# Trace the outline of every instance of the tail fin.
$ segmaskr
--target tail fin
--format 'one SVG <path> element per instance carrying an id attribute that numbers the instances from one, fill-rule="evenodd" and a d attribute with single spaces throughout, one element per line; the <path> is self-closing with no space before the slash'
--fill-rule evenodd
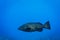
<path id="1" fill-rule="evenodd" d="M 48 29 L 52 29 L 50 27 L 50 24 L 48 20 L 44 25 L 44 28 Z"/>

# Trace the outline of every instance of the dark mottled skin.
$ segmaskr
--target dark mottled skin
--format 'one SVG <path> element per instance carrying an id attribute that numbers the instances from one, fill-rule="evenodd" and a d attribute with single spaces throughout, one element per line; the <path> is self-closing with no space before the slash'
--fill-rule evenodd
<path id="1" fill-rule="evenodd" d="M 44 25 L 39 22 L 34 23 L 36 22 L 27 23 L 19 27 L 18 29 L 22 31 L 28 32 L 32 32 L 37 31 L 41 32 L 43 29 L 44 28 L 50 29 L 49 21 L 44 24 Z"/>

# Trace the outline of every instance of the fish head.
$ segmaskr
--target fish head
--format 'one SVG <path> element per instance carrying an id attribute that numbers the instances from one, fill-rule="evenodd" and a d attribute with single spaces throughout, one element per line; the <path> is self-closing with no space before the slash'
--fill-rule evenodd
<path id="1" fill-rule="evenodd" d="M 32 26 L 28 25 L 25 24 L 25 25 L 20 26 L 18 29 L 22 31 L 29 32 L 30 32 L 34 31 Z"/>
<path id="2" fill-rule="evenodd" d="M 22 31 L 26 30 L 27 26 L 28 25 L 23 25 L 19 27 L 18 30 L 22 30 Z"/>

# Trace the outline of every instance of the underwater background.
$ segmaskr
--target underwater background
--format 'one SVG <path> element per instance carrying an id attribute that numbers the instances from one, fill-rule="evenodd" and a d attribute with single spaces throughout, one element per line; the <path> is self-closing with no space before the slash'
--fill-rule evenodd
<path id="1" fill-rule="evenodd" d="M 0 0 L 0 40 L 60 40 L 60 0 Z M 44 24 L 45 22 L 49 21 L 50 21 L 51 30 L 44 29 L 42 32 L 25 32 L 18 30 L 18 27 L 22 25 L 23 24 L 30 22 L 40 22 Z"/>

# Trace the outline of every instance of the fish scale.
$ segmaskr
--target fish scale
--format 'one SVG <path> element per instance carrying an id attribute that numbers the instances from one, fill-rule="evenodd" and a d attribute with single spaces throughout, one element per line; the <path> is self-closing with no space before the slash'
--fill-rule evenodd
<path id="1" fill-rule="evenodd" d="M 20 27 L 18 29 L 26 32 L 30 32 L 39 31 L 39 32 L 43 31 L 43 28 L 50 29 L 51 29 L 50 26 L 50 24 L 48 20 L 44 25 L 42 23 L 38 22 L 32 22 L 24 24 Z"/>

